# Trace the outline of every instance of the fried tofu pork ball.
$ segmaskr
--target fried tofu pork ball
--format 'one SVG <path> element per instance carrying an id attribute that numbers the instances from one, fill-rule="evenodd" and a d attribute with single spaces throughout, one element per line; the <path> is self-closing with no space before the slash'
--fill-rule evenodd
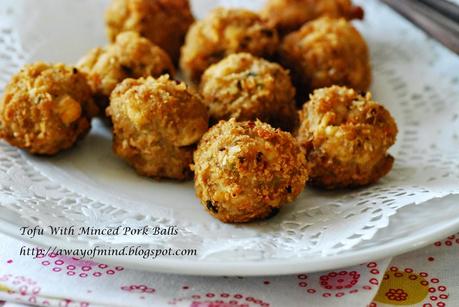
<path id="1" fill-rule="evenodd" d="M 86 135 L 90 128 L 91 117 L 99 112 L 91 97 L 91 90 L 84 75 L 75 68 L 60 64 L 52 65 L 41 62 L 26 66 L 10 80 L 0 101 L 0 137 L 14 146 L 24 149 L 33 154 L 52 155 L 71 147 L 80 139 Z"/>
<path id="2" fill-rule="evenodd" d="M 147 39 L 139 36 L 139 33 L 132 32 L 124 32 L 117 36 L 115 43 L 103 48 L 95 48 L 78 63 L 77 67 L 87 75 L 88 81 L 93 91 L 95 100 L 99 106 L 103 115 L 105 109 L 108 105 L 110 95 L 114 88 L 123 80 L 129 78 L 136 78 L 152 76 L 158 77 L 164 74 L 168 74 L 173 75 L 175 71 L 174 67 L 167 53 Z"/>
<path id="3" fill-rule="evenodd" d="M 370 92 L 363 96 L 354 90 L 344 87 L 333 86 L 329 88 L 318 89 L 311 95 L 310 100 L 304 107 L 300 115 L 301 124 L 297 137 L 304 149 L 310 168 L 310 184 L 327 189 L 343 188 L 364 186 L 376 182 L 391 170 L 394 158 L 386 152 L 395 143 L 397 132 L 397 126 L 391 114 L 381 105 L 373 101 Z"/>
<path id="4" fill-rule="evenodd" d="M 238 121 L 253 120 L 257 119 L 269 123 L 274 127 L 289 131 L 294 129 L 297 123 L 297 112 L 295 104 L 295 89 L 292 84 L 288 71 L 284 69 L 279 65 L 253 56 L 247 53 L 237 53 L 229 56 L 220 62 L 211 66 L 204 74 L 201 81 L 200 88 L 205 103 L 209 108 L 210 117 L 214 122 L 234 118 Z"/>
<path id="5" fill-rule="evenodd" d="M 241 52 L 246 52 L 260 57 L 269 58 L 273 56 L 278 47 L 279 40 L 277 32 L 274 28 L 270 26 L 257 14 L 248 10 L 238 9 L 234 9 L 216 8 L 204 19 L 193 24 L 188 33 L 186 39 L 185 44 L 182 48 L 181 61 L 181 68 L 189 79 L 198 83 L 203 72 L 211 65 L 218 62 L 225 57 L 231 54 Z"/>
<path id="6" fill-rule="evenodd" d="M 192 160 L 194 146 L 208 129 L 208 116 L 207 111 L 199 96 L 184 84 L 171 80 L 167 75 L 156 79 L 151 77 L 137 79 L 127 79 L 117 86 L 111 96 L 110 105 L 107 109 L 107 114 L 113 122 L 114 141 L 113 146 L 114 152 L 132 166 L 141 175 L 158 178 L 165 178 L 181 180 L 190 179 L 192 175 L 190 168 Z"/>
<path id="7" fill-rule="evenodd" d="M 155 44 L 159 46 L 167 52 L 175 63 L 177 63 L 180 55 L 180 49 L 183 44 L 185 36 L 189 28 L 194 21 L 188 0 L 112 0 L 105 16 L 108 34 L 110 41 L 114 41 L 119 33 L 126 31 L 134 31 L 145 37 Z"/>
<path id="8" fill-rule="evenodd" d="M 344 18 L 348 20 L 357 19 L 363 19 L 364 15 L 363 8 L 353 5 L 351 0 L 268 0 L 261 13 L 264 18 L 268 20 L 278 29 L 279 33 L 284 34 L 297 30 L 305 23 L 321 17 L 327 16 L 333 18 Z"/>
<path id="9" fill-rule="evenodd" d="M 289 133 L 273 128 L 268 124 L 257 121 L 236 122 L 234 118 L 227 121 L 222 121 L 208 131 L 202 138 L 194 155 L 195 187 L 197 195 L 200 199 L 203 206 L 215 217 L 224 222 L 231 223 L 238 223 L 254 221 L 270 217 L 277 213 L 284 204 L 294 201 L 303 190 L 308 176 L 308 172 L 304 154 L 293 136 Z"/>
<path id="10" fill-rule="evenodd" d="M 280 49 L 281 63 L 291 71 L 299 93 L 298 98 L 302 104 L 309 93 L 314 89 L 337 85 L 346 86 L 361 91 L 367 91 L 371 82 L 371 71 L 368 47 L 364 39 L 352 25 L 344 19 L 333 19 L 325 17 L 306 24 L 298 31 L 292 33 L 285 37 Z"/>

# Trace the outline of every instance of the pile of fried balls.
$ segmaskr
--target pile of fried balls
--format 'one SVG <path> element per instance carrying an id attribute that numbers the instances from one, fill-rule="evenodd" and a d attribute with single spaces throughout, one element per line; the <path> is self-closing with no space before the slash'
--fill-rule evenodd
<path id="1" fill-rule="evenodd" d="M 396 142 L 397 126 L 391 114 L 367 92 L 371 82 L 371 70 L 368 47 L 363 37 L 351 23 L 351 19 L 362 19 L 364 15 L 362 8 L 354 6 L 350 0 L 267 0 L 264 8 L 258 12 L 241 9 L 215 8 L 204 19 L 195 21 L 188 0 L 112 0 L 105 17 L 110 45 L 92 50 L 74 66 L 39 62 L 24 66 L 9 82 L 0 101 L 0 137 L 12 145 L 38 155 L 54 155 L 72 147 L 88 133 L 93 117 L 105 118 L 107 125 L 113 132 L 113 151 L 143 176 L 180 180 L 194 179 L 196 193 L 205 209 L 216 218 L 226 223 L 244 223 L 267 218 L 276 214 L 282 206 L 295 200 L 307 185 L 324 189 L 339 189 L 365 186 L 376 182 L 391 170 L 394 160 L 387 150 Z M 182 71 L 187 83 L 175 79 L 177 71 Z"/>

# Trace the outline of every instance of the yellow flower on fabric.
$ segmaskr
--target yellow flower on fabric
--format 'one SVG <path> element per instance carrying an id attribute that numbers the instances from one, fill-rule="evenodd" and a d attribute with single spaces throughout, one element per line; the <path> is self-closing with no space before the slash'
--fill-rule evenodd
<path id="1" fill-rule="evenodd" d="M 425 300 L 429 293 L 429 283 L 425 278 L 409 269 L 401 271 L 393 267 L 386 271 L 380 288 L 374 300 L 374 301 L 385 304 L 396 305 L 410 305 L 417 304 Z"/>
<path id="2" fill-rule="evenodd" d="M 6 286 L 6 285 L 0 284 L 0 292 L 10 292 L 13 290 L 9 288 Z"/>

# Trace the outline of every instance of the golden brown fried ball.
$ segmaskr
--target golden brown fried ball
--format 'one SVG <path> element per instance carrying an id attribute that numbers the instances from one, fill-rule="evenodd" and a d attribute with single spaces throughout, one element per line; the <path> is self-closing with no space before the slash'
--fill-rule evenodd
<path id="1" fill-rule="evenodd" d="M 376 182 L 391 170 L 394 158 L 386 152 L 395 143 L 397 132 L 397 125 L 389 112 L 381 105 L 373 101 L 370 92 L 363 96 L 354 90 L 344 87 L 335 86 L 328 88 L 318 89 L 311 95 L 310 100 L 304 107 L 300 115 L 301 125 L 297 136 L 300 143 L 306 151 L 306 158 L 310 165 L 310 183 L 315 186 L 328 189 L 364 186 Z"/>
<path id="2" fill-rule="evenodd" d="M 136 78 L 152 76 L 158 77 L 164 74 L 168 74 L 173 75 L 175 71 L 174 67 L 167 53 L 149 41 L 148 39 L 140 37 L 138 33 L 132 32 L 124 32 L 117 36 L 115 43 L 103 48 L 95 48 L 78 63 L 77 67 L 87 75 L 88 81 L 93 91 L 95 99 L 103 113 L 108 104 L 110 95 L 114 88 L 122 81 L 127 78 Z"/>
<path id="3" fill-rule="evenodd" d="M 284 69 L 279 65 L 253 56 L 247 53 L 237 53 L 229 56 L 220 62 L 208 68 L 202 78 L 200 88 L 205 103 L 209 108 L 210 117 L 214 122 L 234 118 L 238 121 L 253 120 L 257 119 L 269 123 L 274 127 L 289 131 L 294 129 L 297 123 L 298 116 L 295 104 L 295 89 L 292 84 L 288 71 Z"/>
<path id="4" fill-rule="evenodd" d="M 207 111 L 199 96 L 182 83 L 171 80 L 168 75 L 155 79 L 151 77 L 137 79 L 126 79 L 116 87 L 111 96 L 110 105 L 107 109 L 107 115 L 111 117 L 113 124 L 114 141 L 113 146 L 115 153 L 136 169 L 139 174 L 151 177 L 182 180 L 189 179 L 192 175 L 189 167 L 192 162 L 193 145 L 197 143 L 208 128 L 208 116 Z"/>
<path id="5" fill-rule="evenodd" d="M 133 31 L 137 32 L 159 46 L 167 52 L 176 64 L 180 54 L 180 48 L 183 44 L 185 36 L 190 26 L 194 21 L 188 0 L 112 0 L 111 4 L 106 12 L 106 21 L 108 34 L 111 41 L 115 41 L 116 36 L 120 33 L 126 31 Z"/>
<path id="6" fill-rule="evenodd" d="M 279 211 L 284 204 L 294 201 L 303 190 L 308 174 L 304 154 L 293 136 L 289 133 L 273 128 L 268 124 L 257 121 L 236 122 L 234 118 L 227 121 L 222 121 L 208 131 L 203 137 L 194 155 L 195 187 L 197 195 L 200 199 L 203 206 L 214 216 L 223 222 L 234 223 L 248 222 L 270 217 Z"/>
<path id="7" fill-rule="evenodd" d="M 60 64 L 52 65 L 40 62 L 30 65 L 26 65 L 19 73 L 12 77 L 5 89 L 3 97 L 0 102 L 0 136 L 12 145 L 24 149 L 33 154 L 52 155 L 71 147 L 80 139 L 86 135 L 90 128 L 91 117 L 99 112 L 91 97 L 91 90 L 84 75 L 75 68 Z"/>
<path id="8" fill-rule="evenodd" d="M 268 0 L 261 13 L 262 16 L 268 20 L 278 29 L 280 33 L 285 34 L 297 30 L 305 23 L 321 17 L 326 16 L 333 18 L 344 18 L 349 20 L 356 19 L 363 19 L 364 15 L 363 8 L 353 5 L 351 0 Z"/>
<path id="9" fill-rule="evenodd" d="M 362 91 L 367 91 L 371 82 L 371 71 L 368 47 L 364 39 L 352 25 L 344 19 L 333 19 L 325 17 L 306 24 L 298 31 L 290 34 L 285 38 L 280 48 L 281 62 L 291 71 L 299 93 L 299 98 L 303 103 L 309 92 L 315 89 L 335 85 L 342 85 Z"/>
<path id="10" fill-rule="evenodd" d="M 204 71 L 212 64 L 216 63 L 228 55 L 239 52 L 247 52 L 256 56 L 268 58 L 272 56 L 276 52 L 279 41 L 277 31 L 266 23 L 259 15 L 250 11 L 241 9 L 234 9 L 216 8 L 204 19 L 196 22 L 190 29 L 186 37 L 185 45 L 182 48 L 181 67 L 189 79 L 198 82 Z"/>

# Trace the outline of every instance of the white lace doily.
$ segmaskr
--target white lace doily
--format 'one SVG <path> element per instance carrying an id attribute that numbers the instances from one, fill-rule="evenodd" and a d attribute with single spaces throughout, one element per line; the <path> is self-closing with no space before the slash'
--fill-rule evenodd
<path id="1" fill-rule="evenodd" d="M 390 218 L 400 208 L 459 192 L 459 58 L 428 38 L 385 6 L 374 0 L 360 1 L 366 11 L 365 22 L 355 22 L 369 43 L 373 64 L 374 81 L 372 89 L 375 98 L 386 106 L 396 118 L 400 131 L 397 143 L 391 150 L 396 159 L 394 170 L 376 185 L 351 192 L 319 192 L 308 188 L 297 201 L 271 220 L 250 225 L 225 225 L 212 218 L 201 208 L 190 183 L 159 182 L 139 177 L 112 154 L 110 134 L 101 123 L 95 122 L 91 134 L 75 149 L 51 159 L 32 157 L 4 143 L 0 143 L 0 218 L 18 225 L 62 225 L 113 226 L 121 224 L 132 225 L 178 225 L 181 235 L 174 237 L 74 237 L 69 240 L 101 244 L 144 243 L 154 247 L 197 248 L 200 260 L 230 261 L 299 259 L 314 255 L 336 254 L 352 248 L 364 240 L 370 240 L 378 230 L 387 226 Z M 90 48 L 105 43 L 102 15 L 106 1 L 2 0 L 0 7 L 0 89 L 23 64 L 37 60 L 74 62 Z M 208 7 L 217 5 L 219 1 L 195 0 L 193 4 L 198 16 L 203 16 Z M 264 1 L 220 1 L 220 3 L 231 5 L 243 4 L 255 7 Z"/>

